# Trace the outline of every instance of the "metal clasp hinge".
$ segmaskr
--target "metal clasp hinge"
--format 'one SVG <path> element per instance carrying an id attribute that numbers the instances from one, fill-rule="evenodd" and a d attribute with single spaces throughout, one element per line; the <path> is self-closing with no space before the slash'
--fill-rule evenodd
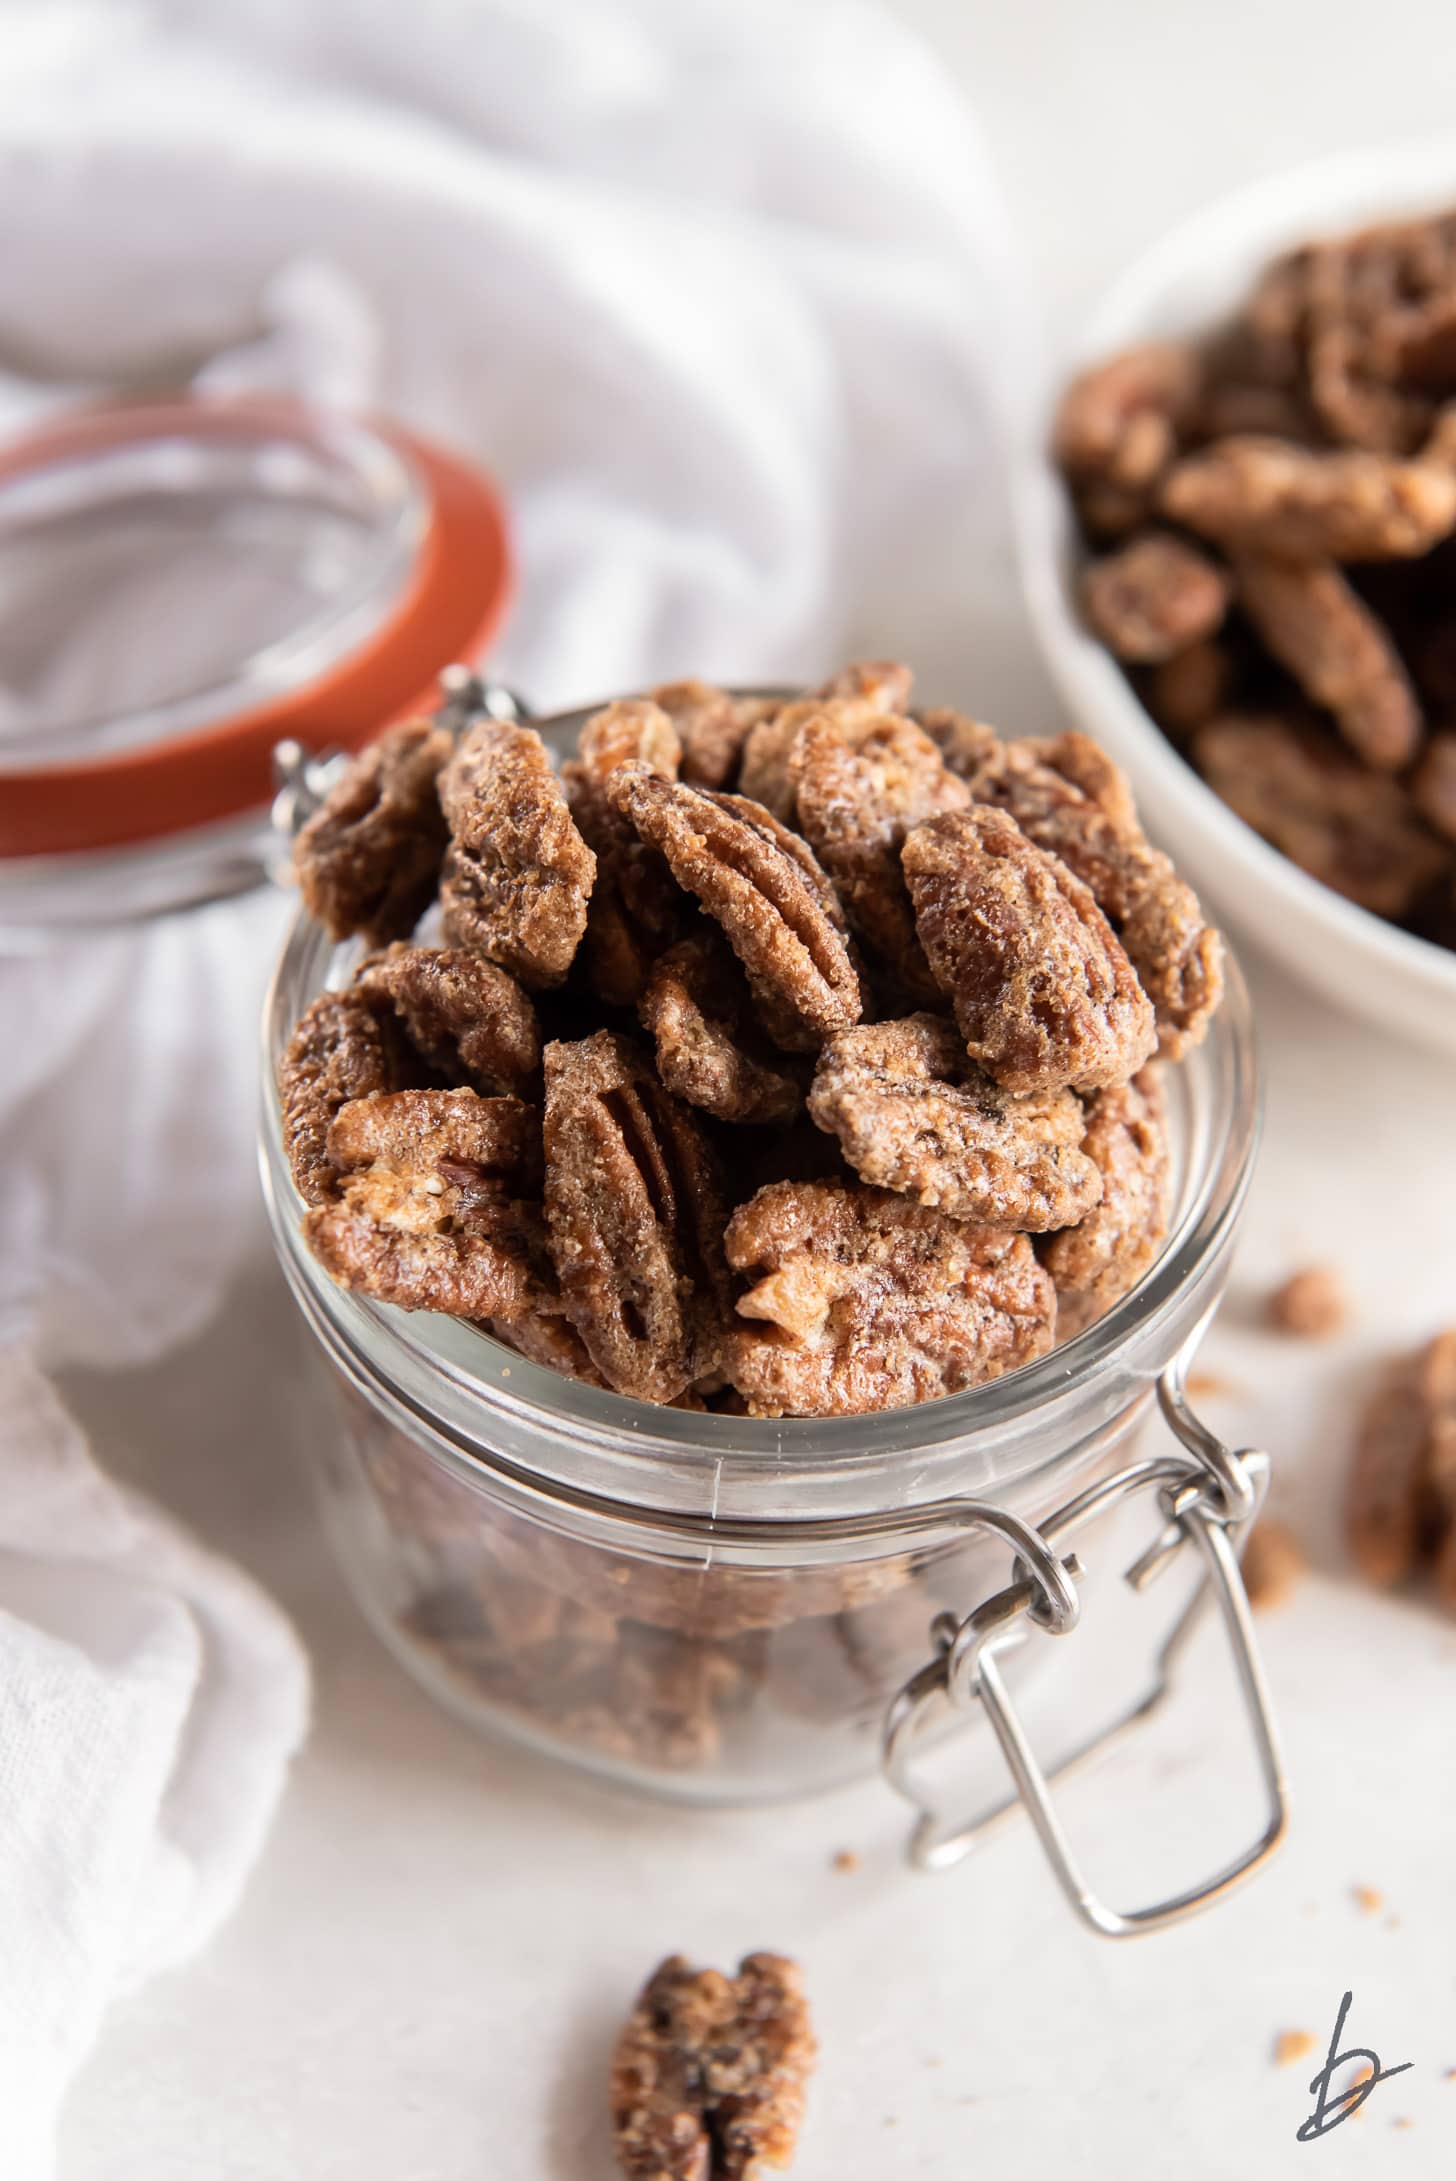
<path id="1" fill-rule="evenodd" d="M 1033 1531 L 991 1506 L 967 1508 L 968 1522 L 1009 1538 L 1017 1551 L 1010 1584 L 959 1622 L 943 1614 L 933 1630 L 939 1654 L 909 1681 L 890 1707 L 881 1752 L 888 1782 L 920 1812 L 908 1851 L 916 1867 L 938 1871 L 958 1862 L 1018 1807 L 1026 1807 L 1063 1892 L 1082 1921 L 1105 1937 L 1129 1937 L 1161 1929 L 1214 1903 L 1269 1860 L 1288 1828 L 1288 1789 L 1236 1554 L 1236 1543 L 1256 1514 L 1267 1486 L 1269 1458 L 1256 1450 L 1231 1451 L 1190 1410 L 1183 1379 L 1202 1327 L 1158 1383 L 1161 1410 L 1184 1453 L 1140 1461 L 1086 1489 Z M 1235 1661 L 1266 1796 L 1266 1823 L 1254 1843 L 1204 1882 L 1145 1908 L 1120 1913 L 1097 1897 L 1081 1870 L 1052 1800 L 1052 1787 L 1154 1712 L 1170 1692 L 1179 1657 L 1208 1599 L 1216 1601 Z M 1058 1558 L 1059 1541 L 1116 1502 L 1142 1490 L 1155 1490 L 1166 1521 L 1160 1537 L 1126 1572 L 1125 1580 L 1140 1592 L 1193 1540 L 1205 1565 L 1197 1588 L 1160 1649 L 1153 1686 L 1129 1712 L 1085 1742 L 1048 1775 L 1034 1754 L 1001 1673 L 997 1654 L 1026 1640 L 1033 1627 L 1052 1637 L 1068 1634 L 1079 1617 L 1075 1583 L 1083 1571 L 1074 1553 Z M 995 1732 L 1017 1790 L 996 1808 L 968 1822 L 950 1822 L 914 1776 L 913 1746 L 930 1710 L 946 1701 L 959 1710 L 981 1705 Z"/>

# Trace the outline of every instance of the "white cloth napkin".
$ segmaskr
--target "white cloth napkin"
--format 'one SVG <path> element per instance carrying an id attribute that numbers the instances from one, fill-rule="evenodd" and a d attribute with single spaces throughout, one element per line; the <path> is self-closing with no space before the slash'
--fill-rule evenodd
<path id="1" fill-rule="evenodd" d="M 172 385 L 289 387 L 329 403 L 388 411 L 479 459 L 506 484 L 517 528 L 522 595 L 491 664 L 543 708 L 690 671 L 743 680 L 816 677 L 854 651 L 950 659 L 995 489 L 998 401 L 1019 367 L 998 217 L 968 118 L 926 54 L 879 10 L 849 0 L 324 0 L 9 0 L 0 34 L 0 429 L 81 393 Z M 253 1015 L 281 904 L 258 901 L 0 966 L 0 2062 L 0 2176 L 27 2181 L 48 2172 L 54 2107 L 111 1994 L 200 1943 L 235 1899 L 303 1725 L 304 1672 L 282 1620 L 251 1586 L 101 1474 L 43 1374 L 59 1359 L 112 1364 L 160 1355 L 214 1309 L 250 1232 Z M 96 695 L 124 697 L 129 651 L 114 645 L 95 664 Z M 65 661 L 67 696 L 84 701 L 84 661 Z M 136 643 L 167 640 L 164 615 Z"/>

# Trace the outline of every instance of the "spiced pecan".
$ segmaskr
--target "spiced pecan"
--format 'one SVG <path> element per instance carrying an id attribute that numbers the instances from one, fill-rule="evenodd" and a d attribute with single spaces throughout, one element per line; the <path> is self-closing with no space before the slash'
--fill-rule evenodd
<path id="1" fill-rule="evenodd" d="M 935 707 L 919 715 L 916 723 L 938 748 L 949 770 L 962 779 L 972 780 L 999 748 L 1001 739 L 995 729 L 950 707 Z"/>
<path id="2" fill-rule="evenodd" d="M 936 744 L 910 721 L 884 714 L 847 730 L 827 712 L 808 719 L 799 732 L 790 759 L 798 824 L 835 888 L 851 928 L 893 976 L 895 987 L 906 999 L 934 1000 L 938 993 L 920 944 L 900 863 L 900 852 L 908 829 L 937 812 L 967 807 L 971 791 L 948 769 Z"/>
<path id="3" fill-rule="evenodd" d="M 1191 646 L 1152 669 L 1142 688 L 1148 709 L 1170 738 L 1181 742 L 1226 707 L 1233 684 L 1235 666 L 1228 645 L 1212 637 Z"/>
<path id="4" fill-rule="evenodd" d="M 991 1379 L 1048 1351 L 1054 1338 L 1055 1296 L 1025 1237 L 967 1225 L 905 1199 L 855 1182 L 770 1184 L 736 1212 L 724 1236 L 728 1262 L 751 1283 L 736 1301 L 739 1317 L 763 1323 L 730 1332 L 724 1347 L 724 1365 L 752 1415 L 850 1414 L 933 1399 Z"/>
<path id="5" fill-rule="evenodd" d="M 1008 811 L 1031 841 L 1061 861 L 1089 890 L 1120 941 L 1156 1013 L 1159 1051 L 1167 1058 L 1177 1058 L 1201 1040 L 1223 994 L 1223 948 L 1220 933 L 1206 924 L 1196 897 L 1163 853 L 1150 847 L 1138 821 L 1130 789 L 1120 769 L 1087 737 L 1071 730 L 1057 738 L 1005 743 L 972 783 L 977 798 Z"/>
<path id="6" fill-rule="evenodd" d="M 1430 1521 L 1425 1478 L 1432 1437 L 1431 1408 L 1419 1360 L 1405 1356 L 1386 1368 L 1362 1418 L 1346 1499 L 1346 1533 L 1355 1562 L 1365 1580 L 1380 1588 L 1392 1587 L 1414 1574 L 1424 1555 Z"/>
<path id="7" fill-rule="evenodd" d="M 744 744 L 754 728 L 781 708 L 781 699 L 740 697 L 701 680 L 691 679 L 662 685 L 650 692 L 654 701 L 670 718 L 681 743 L 680 776 L 692 785 L 718 790 L 732 787 L 737 780 Z"/>
<path id="8" fill-rule="evenodd" d="M 539 1164 L 539 1120 L 533 1109 L 512 1097 L 483 1098 L 469 1089 L 400 1091 L 355 1100 L 341 1109 L 329 1129 L 327 1153 L 339 1175 L 338 1200 L 312 1209 L 303 1226 L 310 1248 L 339 1283 L 406 1308 L 439 1311 L 476 1319 L 516 1317 L 550 1304 L 550 1286 L 540 1209 L 533 1201 Z"/>
<path id="9" fill-rule="evenodd" d="M 464 1082 L 481 1091 L 519 1093 L 527 1090 L 540 1068 L 540 1035 L 533 1004 L 514 979 L 484 956 L 462 949 L 425 948 L 400 942 L 363 964 L 353 989 L 381 1012 L 393 1009 L 411 1045 L 446 1082 Z"/>
<path id="10" fill-rule="evenodd" d="M 1069 1090 L 1014 1098 L 969 1060 L 954 1024 L 923 1012 L 895 1022 L 858 1026 L 831 1039 L 820 1056 L 808 1105 L 815 1124 L 838 1138 L 846 1159 L 865 1182 L 890 1189 L 956 1218 L 1010 1230 L 1042 1231 L 1083 1220 L 1101 1194 L 1099 1169 L 1080 1149 L 1085 1123 L 1080 1103 Z"/>
<path id="11" fill-rule="evenodd" d="M 1274 657 L 1287 668 L 1313 702 L 1331 711 L 1344 738 L 1370 766 L 1390 772 L 1407 766 L 1419 747 L 1424 729 L 1418 700 L 1402 661 L 1386 630 L 1333 561 L 1294 563 L 1245 552 L 1234 559 L 1239 602 Z"/>
<path id="12" fill-rule="evenodd" d="M 1176 454 L 1180 429 L 1196 408 L 1201 376 L 1199 360 L 1191 345 L 1154 341 L 1127 350 L 1078 374 L 1063 393 L 1053 431 L 1054 455 L 1077 487 L 1122 494 L 1134 519 L 1147 505 L 1151 491 Z"/>
<path id="13" fill-rule="evenodd" d="M 1086 1128 L 1080 1149 L 1101 1172 L 1102 1190 L 1095 1208 L 1077 1225 L 1051 1236 L 1041 1247 L 1041 1261 L 1054 1279 L 1059 1299 L 1059 1328 L 1064 1334 L 1092 1320 L 1131 1290 L 1154 1260 L 1167 1231 L 1172 1159 L 1161 1080 L 1157 1069 L 1145 1069 L 1130 1082 L 1102 1090 L 1086 1102 Z"/>
<path id="14" fill-rule="evenodd" d="M 1090 563 L 1081 582 L 1082 605 L 1089 625 L 1120 658 L 1139 665 L 1164 661 L 1220 628 L 1230 599 L 1227 573 L 1204 553 L 1169 533 L 1152 530 L 1137 535 L 1115 552 Z"/>
<path id="15" fill-rule="evenodd" d="M 715 927 L 707 926 L 670 949 L 655 966 L 639 1007 L 643 1025 L 655 1039 L 659 1079 L 670 1092 L 726 1122 L 761 1124 L 787 1121 L 802 1108 L 803 1090 L 797 1075 L 756 1028 L 751 995 L 743 970 Z"/>
<path id="16" fill-rule="evenodd" d="M 389 729 L 355 758 L 298 835 L 293 859 L 304 904 L 336 941 L 359 932 L 375 945 L 409 934 L 431 900 L 446 846 L 446 825 L 439 801 L 438 778 L 454 747 L 448 731 L 428 720 L 414 720 Z"/>
<path id="17" fill-rule="evenodd" d="M 747 798 L 713 793 L 662 780 L 640 764 L 628 764 L 612 775 L 607 789 L 615 808 L 630 821 L 643 841 L 661 852 L 676 879 L 722 928 L 765 1011 L 765 1023 L 775 1041 L 811 1051 L 828 1035 L 858 1019 L 863 1000 L 834 891 L 805 843 Z"/>
<path id="18" fill-rule="evenodd" d="M 328 1134 L 336 1115 L 351 1101 L 402 1088 L 408 1073 L 408 1054 L 395 1022 L 358 991 L 326 991 L 309 1005 L 295 1027 L 278 1069 L 278 1084 L 284 1145 L 295 1186 L 309 1205 L 324 1204 L 335 1192 L 338 1174 L 328 1151 Z"/>
<path id="19" fill-rule="evenodd" d="M 1425 889 L 1448 867 L 1449 851 L 1423 826 L 1406 786 L 1386 775 L 1371 774 L 1353 755 L 1305 721 L 1276 714 L 1229 714 L 1208 723 L 1193 738 L 1194 761 L 1210 786 L 1242 819 L 1304 870 L 1362 906 L 1391 919 L 1406 915 Z"/>
<path id="20" fill-rule="evenodd" d="M 1432 737 L 1412 779 L 1411 792 L 1415 807 L 1426 822 L 1449 840 L 1456 841 L 1456 730 L 1448 729 Z"/>
<path id="21" fill-rule="evenodd" d="M 597 863 L 571 818 L 564 794 L 537 732 L 486 718 L 466 732 L 440 779 L 440 798 L 452 834 L 441 890 L 445 935 L 451 944 L 481 951 L 531 989 L 560 984 L 570 967 L 585 929 Z"/>
<path id="22" fill-rule="evenodd" d="M 771 711 L 752 731 L 744 745 L 739 786 L 743 793 L 766 806 L 780 821 L 793 819 L 794 791 L 791 764 L 792 751 L 803 723 L 826 712 L 845 730 L 903 709 L 908 704 L 912 686 L 911 670 L 894 662 L 864 662 L 846 668 L 817 690 Z"/>
<path id="23" fill-rule="evenodd" d="M 647 1060 L 626 1039 L 605 1030 L 579 1043 L 554 1043 L 545 1048 L 545 1204 L 552 1255 L 565 1308 L 600 1372 L 617 1391 L 648 1400 L 671 1401 L 713 1364 L 727 1301 L 720 1242 L 724 1218 L 721 1190 L 708 1148 L 689 1112 L 659 1085 Z"/>
<path id="24" fill-rule="evenodd" d="M 611 2069 L 609 2097 L 617 2158 L 626 2181 L 762 2181 L 768 2169 L 785 2169 L 794 2155 L 817 2049 L 798 1965 L 777 1954 L 755 1953 L 745 1957 L 733 1979 L 712 1970 L 693 1970 L 681 1955 L 665 1959 L 646 1983 L 618 2040 Z"/>
<path id="25" fill-rule="evenodd" d="M 922 943 L 936 979 L 950 1000 L 971 1057 L 1008 1091 L 1024 1093 L 1094 1088 L 1124 1080 L 1152 1053 L 1157 1037 L 1153 1010 L 1124 951 L 1086 886 L 1062 862 L 1035 845 L 1003 810 L 981 806 L 932 818 L 908 833 L 902 858 Z"/>
<path id="26" fill-rule="evenodd" d="M 574 1379 L 601 1387 L 607 1382 L 595 1368 L 583 1340 L 563 1313 L 547 1309 L 544 1304 L 532 1313 L 514 1318 L 492 1318 L 481 1321 L 486 1332 L 530 1361 Z"/>
<path id="27" fill-rule="evenodd" d="M 664 780 L 676 779 L 681 755 L 679 736 L 666 711 L 646 700 L 621 700 L 606 707 L 584 723 L 575 756 L 562 766 L 562 779 L 574 821 L 596 859 L 596 877 L 589 902 L 584 958 L 592 989 L 611 1005 L 635 1006 L 657 956 L 675 935 L 682 921 L 683 898 L 659 856 L 645 845 L 608 799 L 607 782 L 622 764 L 639 761 Z"/>
<path id="28" fill-rule="evenodd" d="M 1225 545 L 1291 560 L 1375 560 L 1424 554 L 1456 526 L 1456 476 L 1437 464 L 1406 461 L 1358 450 L 1309 450 L 1284 441 L 1251 437 L 1230 437 L 1181 461 L 1166 478 L 1159 499 L 1165 516 Z"/>

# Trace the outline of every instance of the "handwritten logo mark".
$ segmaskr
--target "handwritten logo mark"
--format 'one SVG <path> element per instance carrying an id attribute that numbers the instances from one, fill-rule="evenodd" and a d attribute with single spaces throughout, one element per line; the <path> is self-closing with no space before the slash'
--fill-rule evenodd
<path id="1" fill-rule="evenodd" d="M 1377 2054 L 1370 2049 L 1353 2047 L 1341 2052 L 1340 2042 L 1354 1995 L 1348 1991 L 1343 1996 L 1324 2068 L 1312 2080 L 1309 2087 L 1316 2100 L 1314 2111 L 1295 2133 L 1299 2142 L 1311 2142 L 1353 2116 L 1379 2084 L 1407 2070 L 1413 2062 L 1383 2069 Z M 1365 2063 L 1361 2072 L 1339 2094 L 1331 2096 L 1333 2080 L 1340 2071 L 1354 2063 Z"/>

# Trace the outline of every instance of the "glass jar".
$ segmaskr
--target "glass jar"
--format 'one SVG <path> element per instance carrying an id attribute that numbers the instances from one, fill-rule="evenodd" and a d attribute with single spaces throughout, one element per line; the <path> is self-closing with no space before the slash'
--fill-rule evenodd
<path id="1" fill-rule="evenodd" d="M 382 1640 L 423 1686 L 465 1721 L 622 1785 L 704 1806 L 798 1796 L 856 1778 L 879 1765 L 920 1809 L 914 1851 L 927 1864 L 954 1860 L 979 1827 L 945 1821 L 916 1776 L 921 1745 L 934 1729 L 989 1717 L 1073 1902 L 1102 1931 L 1138 1930 L 1187 1912 L 1264 1858 L 1283 1829 L 1283 1790 L 1230 1542 L 1256 1509 L 1267 1465 L 1261 1455 L 1232 1456 L 1189 1413 L 1181 1368 L 1222 1290 L 1256 1145 L 1258 1103 L 1248 997 L 1236 967 L 1208 1039 L 1169 1079 L 1177 1190 L 1167 1245 L 1131 1294 L 1051 1354 L 990 1384 L 914 1408 L 834 1419 L 750 1420 L 640 1404 L 564 1377 L 450 1318 L 395 1309 L 336 1287 L 301 1243 L 299 1202 L 283 1154 L 274 1076 L 293 1023 L 319 989 L 348 979 L 355 957 L 300 914 L 285 942 L 265 1022 L 262 1166 L 276 1249 L 303 1314 L 331 1362 L 337 1430 L 315 1449 L 326 1527 L 358 1602 Z M 1211 1885 L 1125 1918 L 1093 1901 L 1069 1857 L 1008 1693 L 1078 1620 L 1082 1566 L 1063 1546 L 1128 1492 L 1155 1494 L 1164 1528 L 1131 1577 L 1139 1586 L 1193 1540 L 1238 1652 L 1272 1803 L 1264 1837 Z M 586 710 L 535 724 L 559 756 L 572 747 Z M 1148 1454 L 1138 1441 L 1160 1399 L 1172 1452 Z M 478 690 L 477 701 L 508 714 L 506 692 Z"/>

